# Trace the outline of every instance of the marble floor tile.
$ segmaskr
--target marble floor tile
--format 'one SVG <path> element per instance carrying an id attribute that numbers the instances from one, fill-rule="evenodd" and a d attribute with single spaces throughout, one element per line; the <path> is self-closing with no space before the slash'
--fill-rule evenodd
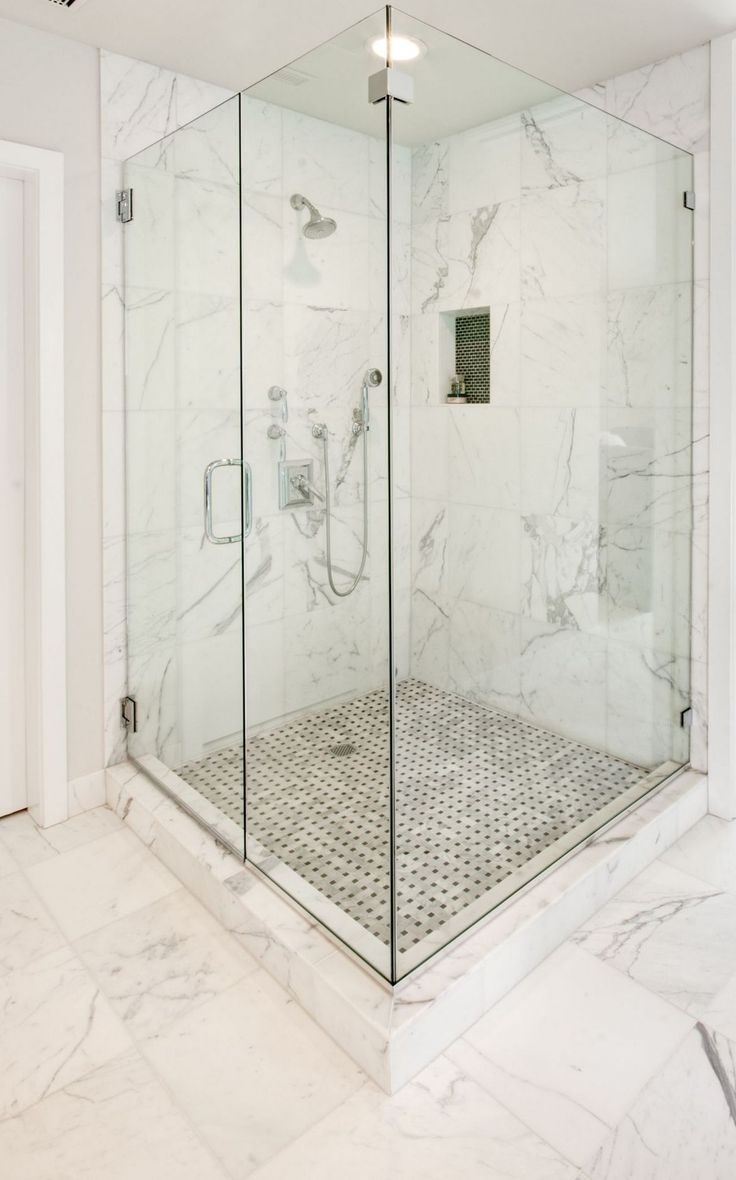
<path id="1" fill-rule="evenodd" d="M 0 820 L 0 845 L 5 845 L 20 866 L 25 867 L 36 864 L 121 828 L 121 822 L 112 810 L 106 807 L 99 807 L 82 813 L 60 824 L 41 830 L 26 810 Z"/>
<path id="2" fill-rule="evenodd" d="M 693 1015 L 700 1015 L 736 972 L 736 895 L 719 892 L 716 887 L 659 861 L 638 876 L 576 933 L 574 941 L 606 963 Z"/>
<path id="3" fill-rule="evenodd" d="M 122 1025 L 75 954 L 67 947 L 36 959 L 31 964 L 0 981 L 0 1119 L 15 1114 L 130 1048 L 130 1040 Z"/>
<path id="4" fill-rule="evenodd" d="M 19 867 L 18 863 L 12 855 L 9 849 L 0 836 L 0 879 L 13 873 L 17 872 Z M 0 825 L 0 831 L 2 830 Z"/>
<path id="5" fill-rule="evenodd" d="M 11 875 L 0 878 L 0 980 L 14 970 L 18 970 L 42 955 L 58 949 L 65 945 L 65 940 L 59 929 L 24 876 L 17 872 Z"/>
<path id="6" fill-rule="evenodd" d="M 84 937 L 75 944 L 76 949 L 97 980 L 115 1010 L 133 1034 L 138 1037 L 153 1036 L 170 1021 L 223 991 L 257 968 L 255 960 L 183 889 Z"/>
<path id="7" fill-rule="evenodd" d="M 605 1139 L 652 1073 L 660 1067 L 687 1033 L 692 1021 L 670 1006 L 597 961 L 595 957 L 568 943 L 564 944 L 446 1053 L 449 1058 L 515 1115 L 579 1167 Z"/>
<path id="8" fill-rule="evenodd" d="M 117 831 L 29 868 L 29 879 L 67 936 L 74 939 L 101 927 L 174 891 L 179 887 L 177 880 L 127 828 Z"/>
<path id="9" fill-rule="evenodd" d="M 255 1173 L 256 1180 L 294 1180 L 298 1176 L 325 1180 L 450 1180 L 481 1180 L 574 1180 L 577 1170 L 444 1057 L 439 1059 L 417 1079 L 391 1098 L 368 1083 L 339 1108 Z"/>
<path id="10" fill-rule="evenodd" d="M 664 863 L 700 879 L 722 891 L 736 893 L 736 821 L 729 822 L 708 814 L 703 819 L 664 854 L 661 859 Z"/>
<path id="11" fill-rule="evenodd" d="M 702 1006 L 700 1013 L 702 1019 L 707 1025 L 736 1043 L 736 971 L 721 989 L 714 995 L 710 1001 Z"/>
<path id="12" fill-rule="evenodd" d="M 122 1180 L 225 1180 L 225 1174 L 199 1139 L 135 1049 L 121 1055 L 57 1091 L 18 1116 L 0 1123 L 0 1156 L 3 1174 L 9 1180 Z"/>
<path id="13" fill-rule="evenodd" d="M 143 1051 L 194 1125 L 235 1180 L 246 1177 L 366 1083 L 363 1074 L 262 970 L 166 1026 L 158 1035 L 142 1043 Z"/>
<path id="14" fill-rule="evenodd" d="M 689 1035 L 680 1048 L 642 1091 L 625 1117 L 585 1169 L 591 1180 L 732 1180 L 736 1172 L 736 1045 L 700 1023 Z"/>

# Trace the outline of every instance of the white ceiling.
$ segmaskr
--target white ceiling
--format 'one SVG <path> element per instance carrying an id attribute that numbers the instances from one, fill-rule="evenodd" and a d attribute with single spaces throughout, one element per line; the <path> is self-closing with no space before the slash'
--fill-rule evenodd
<path id="1" fill-rule="evenodd" d="M 47 0 L 0 0 L 0 16 L 135 57 L 233 89 L 242 89 L 303 54 L 370 13 L 373 0 L 265 0 L 80 0 L 69 11 Z M 416 17 L 432 23 L 563 89 L 573 90 L 693 46 L 736 27 L 736 0 L 452 0 L 406 0 L 406 8 Z"/>

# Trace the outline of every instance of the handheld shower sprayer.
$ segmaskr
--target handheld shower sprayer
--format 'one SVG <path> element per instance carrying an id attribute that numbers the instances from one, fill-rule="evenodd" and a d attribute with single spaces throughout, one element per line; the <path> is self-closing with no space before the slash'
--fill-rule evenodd
<path id="1" fill-rule="evenodd" d="M 364 376 L 361 387 L 361 406 L 354 410 L 352 432 L 354 436 L 362 433 L 363 441 L 362 449 L 363 459 L 363 519 L 362 552 L 359 568 L 347 589 L 340 589 L 335 585 L 331 548 L 331 501 L 329 455 L 329 435 L 325 423 L 315 423 L 312 427 L 313 437 L 322 441 L 324 462 L 325 498 L 326 562 L 328 579 L 331 590 L 338 597 L 343 598 L 349 596 L 357 587 L 363 574 L 367 557 L 368 535 L 368 500 L 367 495 L 368 473 L 368 450 L 367 435 L 369 428 L 369 389 L 379 386 L 382 381 L 382 375 L 379 369 L 369 369 Z"/>
<path id="2" fill-rule="evenodd" d="M 368 393 L 370 388 L 378 387 L 382 381 L 382 375 L 380 370 L 374 368 L 367 371 L 364 376 L 361 388 L 361 420 L 362 426 L 365 431 L 369 430 L 370 426 L 370 414 Z"/>

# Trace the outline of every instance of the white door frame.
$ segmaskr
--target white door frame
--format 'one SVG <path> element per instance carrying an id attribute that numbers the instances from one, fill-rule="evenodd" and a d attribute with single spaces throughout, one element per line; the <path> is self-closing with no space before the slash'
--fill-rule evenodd
<path id="1" fill-rule="evenodd" d="M 68 791 L 66 719 L 66 633 L 64 463 L 64 276 L 63 155 L 57 152 L 0 140 L 0 175 L 23 181 L 26 232 L 25 251 L 27 282 L 26 300 L 25 473 L 26 514 L 25 533 L 26 561 L 25 579 L 26 751 L 28 805 L 40 826 L 48 826 L 68 818 Z"/>
<path id="2" fill-rule="evenodd" d="M 727 819 L 736 818 L 736 405 L 736 177 L 736 34 L 728 34 L 711 42 L 710 357 L 710 419 L 708 716 L 709 728 L 708 751 L 709 806 L 712 813 Z"/>

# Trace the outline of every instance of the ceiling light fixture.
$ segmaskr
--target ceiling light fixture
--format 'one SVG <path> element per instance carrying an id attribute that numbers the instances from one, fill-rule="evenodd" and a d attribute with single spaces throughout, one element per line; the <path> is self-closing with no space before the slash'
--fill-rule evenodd
<path id="1" fill-rule="evenodd" d="M 419 40 L 406 36 L 392 35 L 390 41 L 392 62 L 405 62 L 417 59 L 426 52 L 426 46 Z M 387 38 L 383 36 L 372 38 L 369 42 L 369 48 L 373 54 L 385 61 L 387 57 Z"/>

